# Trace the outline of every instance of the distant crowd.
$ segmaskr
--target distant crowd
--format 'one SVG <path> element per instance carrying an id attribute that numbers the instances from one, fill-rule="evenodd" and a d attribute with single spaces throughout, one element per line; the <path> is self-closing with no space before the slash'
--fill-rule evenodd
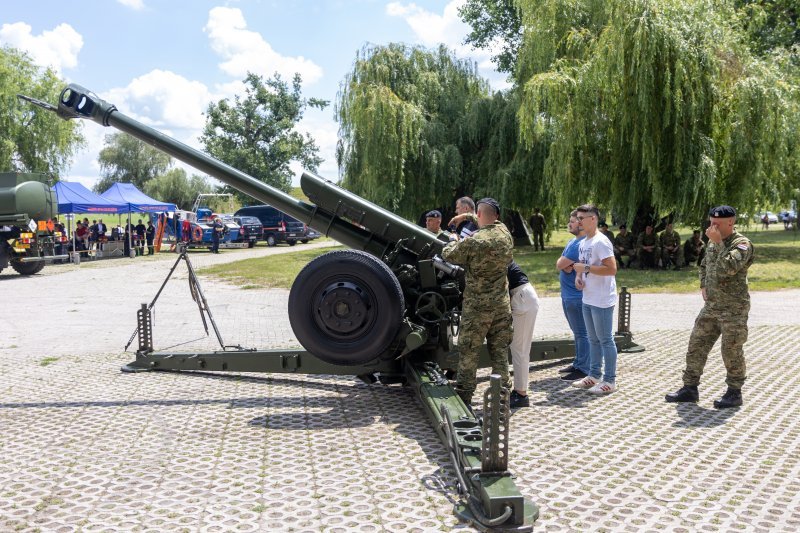
<path id="1" fill-rule="evenodd" d="M 64 254 L 71 251 L 82 252 L 94 252 L 102 250 L 108 242 L 123 242 L 123 256 L 130 256 L 131 245 L 135 251 L 136 255 L 144 255 L 145 245 L 150 255 L 154 254 L 154 239 L 156 229 L 151 220 L 145 224 L 140 218 L 137 224 L 127 223 L 124 228 L 118 224 L 110 228 L 104 223 L 102 219 L 89 221 L 88 217 L 76 222 L 71 240 L 67 243 L 57 245 L 57 254 Z M 63 224 L 55 219 L 55 230 L 67 235 L 68 233 Z"/>

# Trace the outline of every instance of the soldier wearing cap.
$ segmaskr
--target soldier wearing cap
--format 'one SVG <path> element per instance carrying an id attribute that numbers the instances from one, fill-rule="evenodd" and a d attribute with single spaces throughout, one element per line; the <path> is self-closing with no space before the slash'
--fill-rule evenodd
<path id="1" fill-rule="evenodd" d="M 438 236 L 444 232 L 441 229 L 441 215 L 440 211 L 436 210 L 432 210 L 426 213 L 426 228 L 431 232 L 437 236 Z"/>
<path id="2" fill-rule="evenodd" d="M 469 405 L 476 387 L 476 377 L 479 353 L 485 337 L 492 367 L 492 372 L 500 375 L 505 387 L 510 387 L 508 364 L 508 351 L 512 336 L 512 319 L 508 284 L 507 269 L 512 260 L 513 240 L 507 228 L 499 220 L 500 206 L 494 199 L 485 198 L 477 202 L 477 217 L 479 229 L 471 238 L 449 242 L 442 251 L 442 256 L 445 260 L 462 265 L 466 273 L 466 287 L 464 293 L 462 309 L 462 324 L 459 336 L 459 360 L 457 376 L 456 391 L 465 403 Z"/>
<path id="3" fill-rule="evenodd" d="M 709 213 L 710 227 L 705 231 L 709 241 L 699 270 L 701 291 L 705 304 L 697 318 L 689 342 L 686 358 L 686 368 L 683 374 L 684 386 L 675 392 L 666 395 L 666 402 L 697 402 L 699 398 L 698 385 L 709 353 L 718 338 L 722 336 L 721 353 L 727 372 L 727 391 L 720 399 L 713 402 L 716 409 L 742 406 L 741 389 L 746 378 L 746 368 L 743 347 L 748 335 L 747 323 L 750 304 L 747 280 L 747 272 L 754 259 L 752 242 L 734 229 L 736 213 L 732 207 L 723 205 L 712 209 Z"/>

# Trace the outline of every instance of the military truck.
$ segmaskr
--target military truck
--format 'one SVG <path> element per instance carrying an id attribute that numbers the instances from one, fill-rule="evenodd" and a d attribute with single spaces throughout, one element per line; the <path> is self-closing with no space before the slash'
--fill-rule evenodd
<path id="1" fill-rule="evenodd" d="M 0 174 L 0 272 L 9 266 L 23 276 L 39 273 L 48 261 L 68 258 L 66 254 L 57 254 L 57 245 L 67 245 L 67 236 L 57 231 L 53 221 L 58 209 L 56 194 L 51 188 L 48 177 L 43 174 L 8 172 Z"/>

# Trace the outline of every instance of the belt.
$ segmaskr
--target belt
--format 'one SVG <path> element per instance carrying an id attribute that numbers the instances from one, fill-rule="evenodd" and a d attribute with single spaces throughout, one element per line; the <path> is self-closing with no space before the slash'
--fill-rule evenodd
<path id="1" fill-rule="evenodd" d="M 523 289 L 531 283 L 528 282 L 513 288 L 509 291 L 512 297 Z"/>

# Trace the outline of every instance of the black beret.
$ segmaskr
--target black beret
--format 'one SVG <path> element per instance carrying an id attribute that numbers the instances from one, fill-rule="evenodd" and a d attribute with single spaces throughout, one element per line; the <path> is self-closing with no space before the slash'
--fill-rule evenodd
<path id="1" fill-rule="evenodd" d="M 428 212 L 427 211 L 426 218 L 432 217 L 435 218 L 441 218 L 441 214 L 440 211 L 436 210 L 432 210 Z"/>
<path id="2" fill-rule="evenodd" d="M 500 205 L 495 199 L 491 198 L 483 198 L 476 203 L 476 207 L 482 204 L 490 205 L 495 211 L 498 216 L 500 213 Z"/>
<path id="3" fill-rule="evenodd" d="M 721 205 L 713 208 L 709 211 L 709 217 L 718 218 L 728 218 L 736 216 L 736 212 L 734 208 L 730 206 L 725 205 Z"/>

